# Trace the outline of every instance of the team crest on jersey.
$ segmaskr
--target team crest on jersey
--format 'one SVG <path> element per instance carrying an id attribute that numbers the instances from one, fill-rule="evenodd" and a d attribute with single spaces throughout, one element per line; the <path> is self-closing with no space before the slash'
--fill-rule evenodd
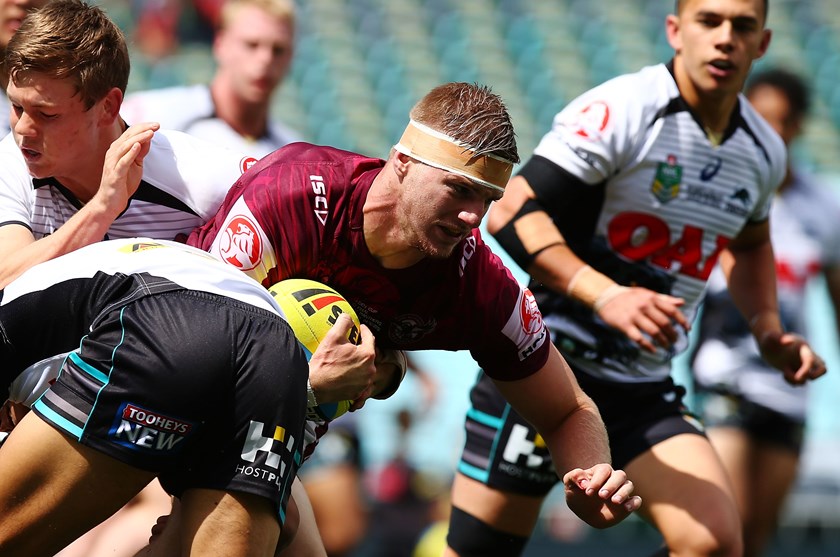
<path id="1" fill-rule="evenodd" d="M 244 271 L 254 269 L 261 260 L 263 248 L 262 242 L 258 227 L 253 220 L 243 215 L 237 215 L 230 218 L 222 232 L 219 250 L 221 257 L 228 263 Z"/>
<path id="2" fill-rule="evenodd" d="M 609 106 L 603 101 L 596 101 L 587 105 L 577 114 L 573 118 L 569 125 L 574 133 L 588 140 L 596 140 L 600 138 L 601 134 L 606 128 L 609 122 L 610 114 Z"/>
<path id="3" fill-rule="evenodd" d="M 389 336 L 393 342 L 401 344 L 410 343 L 418 341 L 434 330 L 437 324 L 434 319 L 425 320 L 418 315 L 409 314 L 399 316 L 392 321 L 389 328 Z"/>
<path id="4" fill-rule="evenodd" d="M 535 298 L 529 289 L 526 288 L 520 302 L 520 312 L 522 327 L 525 334 L 532 335 L 540 332 L 543 328 L 543 323 L 542 316 L 536 302 Z"/>
<path id="5" fill-rule="evenodd" d="M 677 159 L 675 155 L 668 155 L 667 161 L 659 163 L 657 169 L 653 182 L 651 186 L 651 191 L 658 201 L 665 203 L 676 198 L 679 192 L 681 184 L 683 170 L 682 166 L 677 164 Z"/>

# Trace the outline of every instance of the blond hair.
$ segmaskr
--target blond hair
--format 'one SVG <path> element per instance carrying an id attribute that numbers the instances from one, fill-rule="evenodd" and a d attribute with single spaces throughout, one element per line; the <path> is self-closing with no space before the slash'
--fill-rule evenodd
<path id="1" fill-rule="evenodd" d="M 501 98 L 484 85 L 455 82 L 438 86 L 425 95 L 410 111 L 410 119 L 450 137 L 470 149 L 476 155 L 491 155 L 513 163 L 519 162 L 515 133 L 509 113 Z"/>
<path id="2" fill-rule="evenodd" d="M 247 6 L 253 6 L 279 19 L 284 20 L 292 26 L 294 26 L 296 16 L 295 5 L 292 0 L 227 0 L 224 4 L 221 11 L 219 19 L 219 29 L 224 29 L 230 25 L 235 18 L 240 9 Z"/>

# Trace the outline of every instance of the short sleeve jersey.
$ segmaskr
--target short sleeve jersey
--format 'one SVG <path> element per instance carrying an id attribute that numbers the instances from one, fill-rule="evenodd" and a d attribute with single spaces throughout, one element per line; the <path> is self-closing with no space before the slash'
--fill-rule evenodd
<path id="1" fill-rule="evenodd" d="M 746 224 L 767 220 L 773 195 L 784 175 L 786 156 L 782 140 L 741 96 L 720 144 L 712 143 L 681 95 L 668 65 L 655 65 L 611 80 L 578 97 L 556 116 L 552 127 L 533 153 L 556 164 L 587 186 L 603 189 L 591 239 L 577 251 L 588 264 L 624 285 L 638 285 L 685 299 L 682 310 L 690 320 L 694 317 L 708 278 L 721 252 Z M 669 360 L 688 345 L 683 333 L 673 349 L 647 353 L 605 324 L 591 310 L 558 293 L 539 292 L 534 290 L 562 352 L 576 367 L 601 378 L 623 382 L 659 380 L 670 374 Z M 538 197 L 551 193 L 534 187 Z M 551 190 L 551 184 L 539 185 L 544 190 Z"/>
<path id="2" fill-rule="evenodd" d="M 137 123 L 145 121 L 155 121 L 160 123 L 162 127 L 182 131 L 238 151 L 249 153 L 259 158 L 289 143 L 302 140 L 297 132 L 275 120 L 270 120 L 265 135 L 257 138 L 247 138 L 242 136 L 216 115 L 216 110 L 208 85 L 204 84 L 173 87 L 138 92 L 127 95 L 121 109 L 122 116 L 130 123 Z"/>
<path id="3" fill-rule="evenodd" d="M 368 250 L 363 231 L 363 206 L 374 178 L 383 167 L 383 161 L 327 147 L 295 143 L 265 157 L 234 185 L 217 217 L 192 233 L 187 243 L 206 250 L 237 267 L 267 286 L 286 278 L 304 277 L 330 284 L 349 300 L 363 322 L 370 327 L 381 347 L 409 350 L 468 350 L 491 377 L 504 380 L 522 378 L 540 369 L 546 361 L 548 348 L 542 318 L 530 292 L 520 287 L 501 260 L 490 251 L 476 229 L 445 259 L 426 259 L 408 269 L 392 270 L 382 268 Z"/>
<path id="4" fill-rule="evenodd" d="M 785 330 L 806 334 L 806 289 L 813 279 L 825 271 L 840 264 L 840 204 L 835 196 L 812 176 L 797 171 L 792 181 L 775 199 L 771 212 L 771 235 L 776 265 L 779 308 Z M 693 364 L 694 378 L 702 385 L 709 387 L 721 386 L 754 402 L 798 418 L 805 418 L 808 386 L 790 386 L 781 375 L 761 358 L 745 319 L 738 313 L 727 291 L 722 272 L 718 269 L 711 277 L 702 316 L 697 352 Z"/>
<path id="5" fill-rule="evenodd" d="M 255 159 L 179 132 L 159 130 L 154 136 L 149 153 L 144 160 L 142 180 L 125 211 L 114 221 L 105 240 L 141 236 L 169 239 L 188 234 L 195 227 L 205 222 L 215 214 L 230 187 Z M 19 224 L 29 228 L 37 240 L 53 233 L 77 212 L 83 205 L 72 193 L 54 178 L 32 179 L 11 133 L 0 142 L 0 225 Z"/>

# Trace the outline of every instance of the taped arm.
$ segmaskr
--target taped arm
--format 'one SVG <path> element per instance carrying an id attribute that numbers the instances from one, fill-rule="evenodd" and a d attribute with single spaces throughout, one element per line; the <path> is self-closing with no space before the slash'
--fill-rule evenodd
<path id="1" fill-rule="evenodd" d="M 554 163 L 540 156 L 534 156 L 509 183 L 502 199 L 494 204 L 488 218 L 488 230 L 517 263 L 535 279 L 556 291 L 565 293 L 597 310 L 624 288 L 611 279 L 588 266 L 575 252 L 575 246 L 585 246 L 593 235 L 604 197 L 604 185 L 587 185 Z"/>

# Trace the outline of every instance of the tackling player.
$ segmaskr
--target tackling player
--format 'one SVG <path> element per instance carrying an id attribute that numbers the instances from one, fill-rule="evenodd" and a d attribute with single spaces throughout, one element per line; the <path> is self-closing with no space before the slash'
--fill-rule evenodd
<path id="1" fill-rule="evenodd" d="M 99 242 L 32 268 L 0 291 L 0 352 L 5 366 L 0 387 L 5 389 L 20 371 L 46 356 L 71 350 L 54 385 L 36 402 L 0 450 L 0 556 L 49 556 L 115 512 L 155 478 L 181 501 L 183 539 L 177 554 L 243 556 L 274 554 L 293 480 L 302 461 L 309 372 L 307 358 L 267 289 L 204 252 L 181 244 L 140 238 Z"/>

